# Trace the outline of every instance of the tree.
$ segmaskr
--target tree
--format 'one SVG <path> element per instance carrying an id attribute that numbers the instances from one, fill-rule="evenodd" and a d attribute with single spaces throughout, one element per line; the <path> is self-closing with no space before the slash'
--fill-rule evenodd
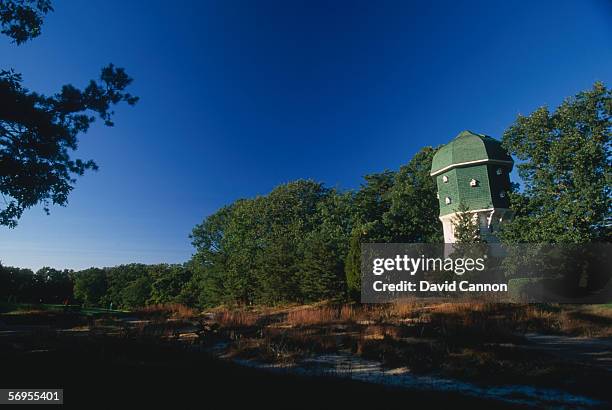
<path id="1" fill-rule="evenodd" d="M 523 183 L 523 191 L 511 194 L 511 202 L 515 215 L 514 219 L 503 226 L 501 237 L 505 242 L 578 243 L 594 241 L 610 241 L 612 237 L 612 157 L 611 153 L 612 109 L 612 93 L 601 83 L 595 83 L 591 90 L 578 93 L 575 97 L 567 98 L 555 111 L 550 112 L 547 107 L 541 107 L 528 116 L 519 115 L 515 122 L 504 133 L 503 144 L 510 153 L 519 159 L 518 170 Z"/>
<path id="2" fill-rule="evenodd" d="M 251 271 L 256 282 L 253 291 L 254 296 L 253 301 L 260 304 L 273 305 L 279 304 L 285 302 L 297 301 L 301 300 L 300 287 L 300 278 L 298 275 L 298 266 L 300 259 L 297 254 L 296 243 L 290 241 L 288 235 L 280 235 L 257 254 L 256 262 Z"/>
<path id="3" fill-rule="evenodd" d="M 364 241 L 375 242 L 407 241 L 418 242 L 440 242 L 441 230 L 437 217 L 436 189 L 429 173 L 435 148 L 426 147 L 398 172 L 389 171 L 365 176 L 365 181 L 357 192 L 339 192 L 314 181 L 300 180 L 278 186 L 267 195 L 238 201 L 210 216 L 194 228 L 191 236 L 196 252 L 191 262 L 195 268 L 191 283 L 185 287 L 184 297 L 203 306 L 218 303 L 260 303 L 271 304 L 319 300 L 347 295 L 347 290 L 354 299 L 358 297 L 361 284 L 360 260 L 361 256 L 360 244 Z"/>
<path id="4" fill-rule="evenodd" d="M 306 239 L 303 258 L 298 268 L 298 273 L 300 277 L 300 288 L 303 299 L 308 302 L 326 299 L 336 299 L 344 296 L 346 287 L 343 269 L 343 262 L 334 246 L 333 242 L 330 243 L 327 238 L 322 235 L 318 232 L 314 232 Z"/>
<path id="5" fill-rule="evenodd" d="M 91 268 L 76 273 L 73 275 L 74 285 L 74 297 L 78 300 L 86 305 L 92 306 L 96 306 L 100 305 L 103 298 L 107 293 L 109 287 L 105 270 L 97 268 Z"/>
<path id="6" fill-rule="evenodd" d="M 303 258 L 299 265 L 300 287 L 303 299 L 307 301 L 312 301 L 324 299 L 334 299 L 345 297 L 347 293 L 346 277 L 344 263 L 348 253 L 353 220 L 353 196 L 350 192 L 340 193 L 335 190 L 330 190 L 328 195 L 319 204 L 317 208 L 317 218 L 318 222 L 314 228 L 304 239 L 302 247 Z"/>
<path id="7" fill-rule="evenodd" d="M 223 303 L 227 300 L 223 285 L 224 274 L 218 269 L 222 268 L 222 264 L 217 264 L 210 266 L 201 265 L 192 260 L 186 263 L 192 272 L 192 276 L 187 283 L 183 284 L 181 291 L 178 297 L 178 302 L 190 306 L 197 306 L 203 308 L 217 306 Z"/>
<path id="8" fill-rule="evenodd" d="M 50 0 L 0 0 L 0 33 L 8 36 L 18 45 L 23 43 L 40 35 L 44 16 L 53 10 Z"/>
<path id="9" fill-rule="evenodd" d="M 435 243 L 442 243 L 442 228 L 438 218 L 438 201 L 436 195 L 437 189 L 435 181 L 430 175 L 432 160 L 437 148 L 424 147 L 413 157 L 407 165 L 402 166 L 396 175 L 390 193 L 390 206 L 383 216 L 384 224 L 391 237 L 390 242 Z"/>
<path id="10" fill-rule="evenodd" d="M 151 279 L 146 275 L 137 278 L 129 283 L 122 291 L 121 305 L 122 307 L 133 308 L 146 306 L 151 294 Z"/>
<path id="11" fill-rule="evenodd" d="M 196 252 L 188 264 L 193 271 L 193 275 L 190 280 L 183 288 L 181 295 L 181 299 L 186 302 L 203 307 L 213 306 L 223 303 L 227 298 L 227 293 L 224 289 L 225 269 L 229 255 L 227 251 L 226 231 L 230 220 L 233 216 L 234 205 L 224 207 L 206 218 L 192 230 L 190 237 Z"/>
<path id="12" fill-rule="evenodd" d="M 2 266 L 0 263 L 0 300 L 8 302 L 37 302 L 37 290 L 35 286 L 34 273 L 29 269 L 24 269 L 7 266 Z"/>
<path id="13" fill-rule="evenodd" d="M 132 81 L 123 69 L 110 64 L 103 68 L 98 81 L 92 81 L 82 90 L 70 85 L 63 86 L 60 92 L 52 96 L 46 96 L 29 90 L 22 85 L 22 76 L 12 70 L 0 70 L 0 193 L 5 198 L 0 210 L 0 225 L 15 227 L 24 210 L 41 203 L 48 214 L 50 204 L 65 206 L 78 176 L 82 176 L 86 170 L 96 170 L 97 166 L 93 160 L 74 159 L 70 154 L 78 148 L 78 135 L 86 132 L 98 116 L 108 126 L 112 126 L 113 106 L 123 102 L 133 106 L 139 99 L 125 91 Z M 9 35 L 18 45 L 40 34 L 43 15 L 52 9 L 49 0 L 0 1 L 0 23 L 3 33 Z"/>
<path id="14" fill-rule="evenodd" d="M 356 219 L 355 223 L 364 227 L 367 231 L 368 238 L 376 242 L 389 242 L 392 237 L 384 222 L 384 215 L 388 212 L 391 207 L 391 194 L 395 180 L 395 171 L 386 170 L 381 173 L 372 174 L 364 176 L 365 182 L 355 194 L 354 203 L 354 212 Z"/>
<path id="15" fill-rule="evenodd" d="M 350 240 L 350 244 L 349 251 L 346 258 L 345 265 L 345 270 L 347 289 L 350 298 L 357 300 L 361 291 L 361 246 L 362 234 L 359 227 L 353 228 L 353 230 Z"/>
<path id="16" fill-rule="evenodd" d="M 469 207 L 462 203 L 459 203 L 456 214 L 452 221 L 456 243 L 463 244 L 472 244 L 481 242 L 478 221 L 473 213 L 469 212 Z"/>
<path id="17" fill-rule="evenodd" d="M 233 204 L 231 216 L 225 226 L 223 242 L 224 255 L 219 255 L 223 265 L 218 267 L 223 273 L 224 301 L 229 303 L 250 304 L 254 301 L 254 290 L 256 283 L 254 272 L 257 262 L 261 260 L 259 254 L 265 246 L 264 233 L 264 228 L 261 218 L 265 200 L 262 196 L 249 200 L 240 200 Z"/>
<path id="18" fill-rule="evenodd" d="M 192 272 L 183 265 L 177 265 L 160 264 L 148 266 L 147 272 L 151 279 L 151 289 L 150 296 L 147 301 L 148 304 L 161 304 L 174 302 L 178 302 L 182 292 L 183 286 L 190 281 Z"/>
<path id="19" fill-rule="evenodd" d="M 61 271 L 48 267 L 43 267 L 37 271 L 35 275 L 39 290 L 39 298 L 46 303 L 62 303 L 67 300 L 70 301 L 73 297 L 73 282 L 70 276 L 73 271 L 65 270 Z"/>

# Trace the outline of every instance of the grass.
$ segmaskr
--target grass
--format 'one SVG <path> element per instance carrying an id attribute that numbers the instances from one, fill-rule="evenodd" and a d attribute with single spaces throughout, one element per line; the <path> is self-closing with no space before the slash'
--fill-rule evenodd
<path id="1" fill-rule="evenodd" d="M 125 340 L 140 340 L 147 343 L 182 340 L 192 344 L 214 344 L 219 341 L 228 341 L 227 356 L 283 364 L 296 363 L 305 358 L 322 354 L 342 352 L 377 361 L 389 368 L 405 367 L 414 373 L 429 374 L 487 384 L 524 384 L 561 388 L 577 392 L 608 392 L 599 382 L 610 377 L 605 371 L 578 364 L 553 356 L 523 348 L 525 332 L 582 337 L 612 338 L 612 309 L 603 305 L 583 306 L 540 304 L 500 304 L 477 301 L 462 303 L 430 303 L 414 300 L 394 304 L 370 305 L 326 303 L 275 308 L 221 308 L 205 313 L 176 304 L 155 305 L 128 313 L 141 319 L 137 324 L 128 325 L 118 319 L 126 313 L 100 309 L 75 311 L 59 306 L 21 306 L 17 312 L 0 314 L 0 322 L 9 323 L 52 324 L 59 328 L 87 327 L 96 335 L 116 335 Z M 186 339 L 180 337 L 187 332 L 192 335 Z"/>
<path id="2" fill-rule="evenodd" d="M 185 319 L 197 316 L 199 313 L 198 309 L 191 308 L 179 303 L 168 303 L 164 304 L 156 304 L 147 306 L 133 311 L 133 313 L 143 317 L 149 318 L 166 319 L 170 318 L 179 319 Z"/>
<path id="3" fill-rule="evenodd" d="M 502 304 L 477 301 L 462 303 L 428 303 L 421 301 L 407 301 L 399 304 L 377 305 L 337 304 L 295 307 L 257 312 L 236 309 L 215 312 L 215 323 L 231 342 L 229 352 L 230 356 L 284 364 L 297 362 L 306 357 L 327 353 L 344 351 L 368 359 L 379 361 L 389 368 L 406 367 L 415 373 L 430 374 L 487 384 L 506 383 L 565 388 L 581 392 L 605 391 L 597 380 L 605 380 L 609 375 L 605 370 L 594 369 L 521 347 L 525 342 L 524 333 L 532 333 L 586 337 L 612 337 L 612 310 L 606 307 L 557 305 Z"/>
<path id="4" fill-rule="evenodd" d="M 46 304 L 7 303 L 6 303 L 0 303 L 0 313 L 5 314 L 19 315 L 20 314 L 30 314 L 40 312 L 63 312 L 67 311 L 72 312 L 77 312 L 82 315 L 88 316 L 92 316 L 110 314 L 123 314 L 129 312 L 124 310 L 115 310 L 93 307 L 83 307 L 80 305 Z"/>
<path id="5" fill-rule="evenodd" d="M 299 309 L 288 312 L 284 322 L 297 326 L 331 324 L 341 322 L 354 322 L 364 318 L 364 311 L 360 308 L 358 308 L 353 305 L 338 305 L 336 306 L 331 306 L 309 307 Z"/>
<path id="6" fill-rule="evenodd" d="M 245 408 L 260 407 L 272 409 L 350 408 L 355 409 L 390 408 L 409 405 L 417 407 L 441 407 L 450 402 L 461 408 L 480 409 L 510 409 L 516 406 L 448 392 L 431 392 L 409 391 L 330 377 L 308 377 L 286 373 L 274 373 L 240 366 L 229 362 L 216 360 L 194 349 L 187 349 L 175 343 L 165 343 L 134 337 L 111 337 L 100 335 L 93 337 L 78 337 L 62 334 L 22 338 L 0 338 L 0 361 L 2 368 L 0 383 L 4 388 L 45 387 L 64 388 L 66 403 L 77 408 L 89 408 L 94 401 L 97 406 L 111 408 L 120 403 L 125 407 L 142 408 L 150 407 L 187 408 L 198 402 L 201 407 L 215 402 L 226 408 Z"/>
<path id="7" fill-rule="evenodd" d="M 217 312 L 214 316 L 215 322 L 219 324 L 223 327 L 230 328 L 236 328 L 251 327 L 256 325 L 258 321 L 262 316 L 256 313 L 248 311 L 242 310 L 223 310 L 225 311 Z"/>

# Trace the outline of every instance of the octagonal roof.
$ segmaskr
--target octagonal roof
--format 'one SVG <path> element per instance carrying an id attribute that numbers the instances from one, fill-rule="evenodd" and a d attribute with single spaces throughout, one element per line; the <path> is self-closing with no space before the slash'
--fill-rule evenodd
<path id="1" fill-rule="evenodd" d="M 463 131 L 450 142 L 440 148 L 434 156 L 432 163 L 431 174 L 433 176 L 455 167 L 472 165 L 482 163 L 497 163 L 506 165 L 512 168 L 513 161 L 499 141 L 491 137 L 469 131 Z"/>

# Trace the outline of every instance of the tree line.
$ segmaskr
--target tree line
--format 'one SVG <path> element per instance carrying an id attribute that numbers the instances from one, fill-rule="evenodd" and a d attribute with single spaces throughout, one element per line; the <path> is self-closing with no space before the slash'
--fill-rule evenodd
<path id="1" fill-rule="evenodd" d="M 53 304 L 80 304 L 87 306 L 130 309 L 153 304 L 176 303 L 189 303 L 186 284 L 192 278 L 192 271 L 187 264 L 158 264 L 154 265 L 138 264 L 128 264 L 104 268 L 90 268 L 78 271 L 70 270 L 59 270 L 48 267 L 44 267 L 35 272 L 31 270 L 0 265 L 0 303 Z"/>
<path id="2" fill-rule="evenodd" d="M 359 190 L 342 192 L 311 180 L 300 180 L 281 185 L 267 195 L 238 201 L 217 211 L 194 228 L 191 236 L 196 252 L 192 260 L 195 292 L 198 304 L 240 303 L 245 304 L 275 304 L 289 302 L 308 302 L 324 299 L 349 297 L 359 293 L 359 259 L 361 242 L 441 242 L 442 232 L 437 213 L 438 205 L 434 180 L 429 175 L 435 148 L 425 147 L 416 154 L 413 159 L 397 171 L 387 171 L 366 176 Z"/>
<path id="3" fill-rule="evenodd" d="M 92 268 L 77 272 L 44 268 L 38 271 L 0 266 L 0 300 L 54 303 L 69 300 L 101 306 L 131 307 L 176 301 L 200 307 L 221 304 L 272 304 L 356 297 L 360 288 L 360 243 L 365 242 L 442 242 L 442 228 L 439 222 L 435 182 L 428 174 L 436 147 L 424 147 L 401 169 L 367 175 L 357 191 L 341 191 L 312 180 L 300 180 L 278 186 L 267 195 L 235 201 L 207 217 L 194 228 L 190 237 L 196 251 L 191 259 L 183 265 L 153 265 L 131 264 L 108 268 Z M 610 90 L 598 82 L 593 87 L 565 100 L 555 111 L 543 106 L 527 116 L 519 115 L 503 134 L 502 143 L 517 160 L 521 184 L 509 195 L 515 218 L 504 226 L 499 235 L 504 242 L 580 243 L 592 241 L 610 241 L 612 226 L 612 161 L 610 137 L 612 133 L 612 99 Z M 102 69 L 99 78 L 81 89 L 68 84 L 50 97 L 25 88 L 21 75 L 8 66 L 0 72 L 0 193 L 4 199 L 0 205 L 0 226 L 15 227 L 25 210 L 41 204 L 47 213 L 51 205 L 65 205 L 79 175 L 98 168 L 94 161 L 74 158 L 79 138 L 97 118 L 112 127 L 113 108 L 122 102 L 133 106 L 139 99 L 127 92 L 132 80 L 123 69 L 110 64 Z M 18 45 L 40 36 L 45 15 L 53 11 L 51 0 L 27 1 L 7 0 L 0 2 L 0 32 Z M 473 236 L 469 225 L 467 237 Z"/>
<path id="4" fill-rule="evenodd" d="M 434 180 L 429 174 L 435 147 L 423 147 L 411 160 L 396 171 L 389 170 L 365 176 L 359 190 L 341 191 L 312 180 L 300 180 L 280 185 L 266 195 L 236 201 L 220 209 L 195 226 L 190 236 L 195 252 L 189 261 L 181 265 L 154 265 L 132 264 L 108 268 L 92 268 L 77 272 L 44 268 L 35 273 L 28 270 L 6 267 L 0 268 L 0 297 L 5 300 L 59 302 L 66 298 L 90 305 L 129 308 L 158 303 L 177 302 L 200 307 L 228 304 L 275 304 L 353 298 L 360 293 L 360 243 L 365 242 L 393 242 L 438 243 L 443 241 Z M 612 99 L 610 90 L 599 82 L 592 88 L 566 100 L 553 112 L 544 106 L 528 116 L 519 116 L 503 135 L 502 142 L 508 151 L 520 161 L 517 166 L 522 183 L 510 195 L 515 218 L 504 226 L 499 235 L 507 243 L 564 243 L 609 242 L 612 238 L 612 159 L 610 137 L 612 130 Z"/>
<path id="5" fill-rule="evenodd" d="M 152 304 L 174 302 L 201 307 L 223 304 L 275 304 L 291 302 L 305 302 L 354 296 L 359 292 L 359 264 L 350 261 L 359 255 L 361 241 L 392 242 L 441 242 L 442 231 L 437 219 L 437 203 L 435 184 L 429 173 L 435 148 L 424 147 L 412 160 L 397 171 L 386 171 L 366 176 L 359 190 L 342 192 L 311 180 L 300 180 L 280 185 L 267 195 L 237 201 L 209 216 L 194 228 L 190 237 L 196 250 L 190 261 L 180 265 L 155 265 L 131 264 L 105 268 L 91 268 L 79 271 L 58 271 L 51 268 L 43 268 L 35 273 L 27 269 L 0 267 L 1 300 L 32 303 L 61 303 L 66 300 L 91 306 L 130 308 Z M 54 286 L 59 277 L 65 285 L 59 293 Z"/>

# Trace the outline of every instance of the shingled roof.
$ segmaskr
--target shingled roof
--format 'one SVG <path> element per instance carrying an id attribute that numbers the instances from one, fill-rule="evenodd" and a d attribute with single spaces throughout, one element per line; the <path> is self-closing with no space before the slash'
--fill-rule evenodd
<path id="1" fill-rule="evenodd" d="M 432 176 L 439 174 L 447 170 L 457 167 L 481 163 L 494 163 L 505 164 L 511 167 L 513 166 L 513 161 L 499 141 L 491 137 L 469 131 L 461 131 L 452 141 L 440 148 L 433 158 L 431 172 Z"/>

